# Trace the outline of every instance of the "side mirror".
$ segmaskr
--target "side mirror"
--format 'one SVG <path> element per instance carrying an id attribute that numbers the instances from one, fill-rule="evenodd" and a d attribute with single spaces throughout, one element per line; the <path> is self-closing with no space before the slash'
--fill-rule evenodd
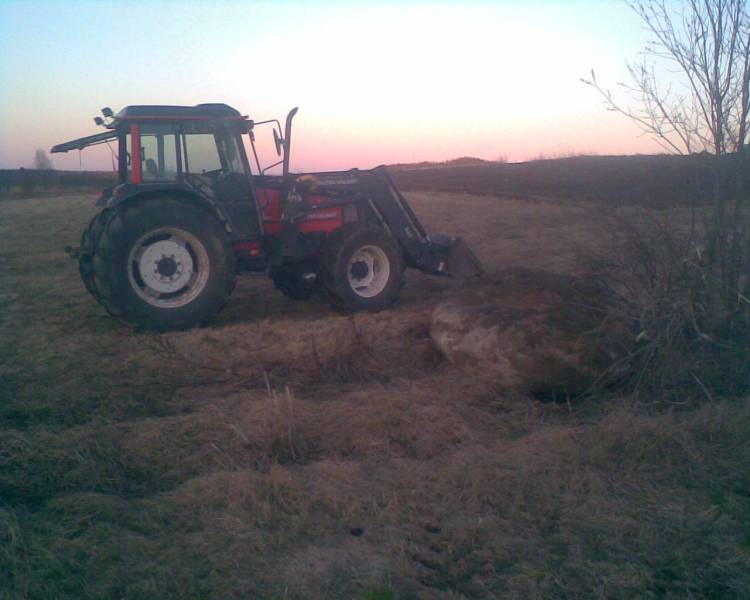
<path id="1" fill-rule="evenodd" d="M 99 126 L 103 126 L 104 124 L 104 122 L 102 118 L 98 116 L 97 116 L 95 117 L 94 118 L 95 124 Z"/>
<path id="2" fill-rule="evenodd" d="M 113 112 L 110 107 L 106 107 L 101 109 L 102 115 L 105 117 L 109 118 L 113 117 Z"/>
<path id="3" fill-rule="evenodd" d="M 273 135 L 275 148 L 278 156 L 282 156 L 282 148 L 283 142 L 278 133 L 278 132 L 275 126 L 273 129 Z"/>

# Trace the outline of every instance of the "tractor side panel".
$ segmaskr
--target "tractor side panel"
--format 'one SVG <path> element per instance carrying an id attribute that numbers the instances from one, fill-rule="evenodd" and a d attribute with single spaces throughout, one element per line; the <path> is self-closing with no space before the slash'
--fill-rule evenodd
<path id="1" fill-rule="evenodd" d="M 299 226 L 300 233 L 308 233 L 323 232 L 329 234 L 343 225 L 344 221 L 343 208 L 339 206 L 333 207 L 324 207 L 328 199 L 322 196 L 311 195 L 308 200 L 313 209 L 311 213 L 305 216 Z"/>
<path id="2" fill-rule="evenodd" d="M 281 230 L 282 202 L 282 195 L 280 190 L 269 188 L 256 188 L 257 195 L 260 206 L 263 219 L 263 231 L 266 236 L 278 235 Z"/>
<path id="3" fill-rule="evenodd" d="M 342 226 L 345 220 L 342 206 L 326 207 L 329 198 L 318 195 L 310 195 L 306 198 L 312 210 L 301 218 L 298 229 L 300 233 L 314 233 L 323 232 L 328 234 Z M 267 188 L 258 188 L 257 193 L 263 217 L 263 226 L 264 234 L 268 236 L 278 235 L 281 231 L 282 223 L 282 194 L 280 190 Z"/>

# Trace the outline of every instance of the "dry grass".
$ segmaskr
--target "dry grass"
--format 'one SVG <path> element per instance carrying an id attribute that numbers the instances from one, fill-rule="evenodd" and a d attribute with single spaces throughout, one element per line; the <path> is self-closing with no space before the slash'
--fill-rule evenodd
<path id="1" fill-rule="evenodd" d="M 453 283 L 412 273 L 401 305 L 380 315 L 341 316 L 319 302 L 296 304 L 275 293 L 265 279 L 243 278 L 227 309 L 211 327 L 175 334 L 137 334 L 113 321 L 87 296 L 62 248 L 73 243 L 92 212 L 88 199 L 70 196 L 2 202 L 0 217 L 0 598 L 388 598 L 747 597 L 750 584 L 750 403 L 726 402 L 678 413 L 650 412 L 626 399 L 558 406 L 503 395 L 491 379 L 462 373 L 440 359 L 429 341 L 429 311 Z M 410 193 L 417 212 L 437 231 L 465 234 L 492 272 L 512 265 L 566 272 L 575 270 L 577 250 L 603 243 L 586 206 L 455 195 Z"/>

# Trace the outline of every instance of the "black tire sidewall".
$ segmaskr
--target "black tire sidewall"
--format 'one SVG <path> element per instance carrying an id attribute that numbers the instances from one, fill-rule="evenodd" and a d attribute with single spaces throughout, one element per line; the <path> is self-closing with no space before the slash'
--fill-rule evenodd
<path id="1" fill-rule="evenodd" d="M 324 283 L 327 293 L 323 295 L 336 306 L 347 309 L 376 311 L 390 306 L 398 300 L 403 283 L 404 264 L 400 251 L 392 238 L 380 229 L 372 227 L 356 228 L 341 232 L 340 239 L 331 239 L 331 246 L 324 259 L 326 265 Z M 348 273 L 350 258 L 361 248 L 368 245 L 380 248 L 385 254 L 389 262 L 389 278 L 383 290 L 378 294 L 370 298 L 362 297 L 353 290 L 349 281 Z"/>
<path id="2" fill-rule="evenodd" d="M 107 255 L 104 259 L 107 265 L 107 278 L 112 290 L 112 301 L 122 311 L 124 318 L 146 328 L 159 330 L 182 329 L 201 324 L 218 312 L 225 302 L 234 282 L 234 273 L 230 273 L 230 266 L 227 255 L 228 249 L 225 236 L 218 222 L 208 213 L 176 200 L 149 201 L 120 211 L 117 218 L 111 220 L 108 228 Z M 152 305 L 141 298 L 133 288 L 128 275 L 131 267 L 128 260 L 133 245 L 147 233 L 164 228 L 169 228 L 186 231 L 198 239 L 205 249 L 209 264 L 209 276 L 201 292 L 188 304 L 173 308 L 164 308 Z"/>

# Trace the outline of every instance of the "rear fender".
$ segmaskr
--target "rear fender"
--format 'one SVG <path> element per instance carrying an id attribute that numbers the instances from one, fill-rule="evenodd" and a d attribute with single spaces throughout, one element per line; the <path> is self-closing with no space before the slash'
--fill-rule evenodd
<path id="1" fill-rule="evenodd" d="M 174 184 L 121 184 L 113 189 L 111 195 L 107 200 L 105 205 L 107 208 L 131 204 L 145 200 L 151 197 L 164 196 L 169 196 L 182 199 L 186 202 L 203 210 L 216 217 L 231 237 L 232 231 L 229 219 L 222 207 L 211 199 L 196 193 L 194 189 L 186 185 Z"/>

